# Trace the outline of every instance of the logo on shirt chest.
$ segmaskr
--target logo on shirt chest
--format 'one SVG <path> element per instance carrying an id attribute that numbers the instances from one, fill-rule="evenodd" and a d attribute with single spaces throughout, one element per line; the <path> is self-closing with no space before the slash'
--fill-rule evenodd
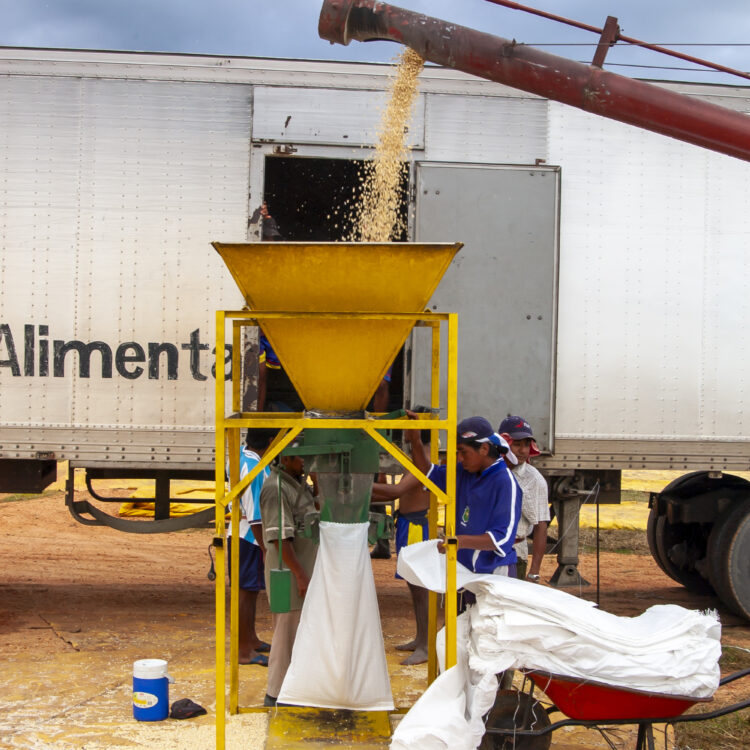
<path id="1" fill-rule="evenodd" d="M 467 506 L 464 510 L 464 511 L 461 518 L 461 523 L 464 525 L 468 524 L 469 518 L 469 507 Z"/>

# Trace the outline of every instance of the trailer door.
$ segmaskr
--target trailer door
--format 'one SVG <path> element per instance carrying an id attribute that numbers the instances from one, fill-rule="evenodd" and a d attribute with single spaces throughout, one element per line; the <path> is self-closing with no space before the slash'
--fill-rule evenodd
<path id="1" fill-rule="evenodd" d="M 464 243 L 430 302 L 430 309 L 459 313 L 458 419 L 476 415 L 486 416 L 496 428 L 506 415 L 524 415 L 531 423 L 540 448 L 549 451 L 553 449 L 554 411 L 560 168 L 556 167 L 418 163 L 416 167 L 414 233 L 416 242 L 459 241 Z M 412 342 L 412 404 L 430 404 L 425 379 L 413 376 L 430 368 L 430 344 L 426 330 L 415 330 Z"/>

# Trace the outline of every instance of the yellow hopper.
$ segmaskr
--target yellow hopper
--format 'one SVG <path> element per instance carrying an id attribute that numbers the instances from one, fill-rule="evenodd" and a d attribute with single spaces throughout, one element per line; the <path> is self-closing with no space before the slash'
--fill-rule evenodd
<path id="1" fill-rule="evenodd" d="M 413 320 L 398 317 L 399 313 L 419 313 L 423 310 L 462 243 L 310 243 L 306 242 L 234 243 L 213 242 L 214 246 L 225 262 L 251 310 L 266 313 L 315 313 L 311 316 L 263 318 L 262 327 L 306 408 L 341 413 L 363 410 L 405 341 L 413 325 Z M 337 313 L 358 313 L 356 317 L 336 317 Z"/>

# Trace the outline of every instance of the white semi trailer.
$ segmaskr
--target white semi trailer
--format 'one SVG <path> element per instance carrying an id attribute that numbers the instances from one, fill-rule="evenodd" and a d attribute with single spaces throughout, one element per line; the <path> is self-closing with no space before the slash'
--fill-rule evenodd
<path id="1" fill-rule="evenodd" d="M 530 418 L 544 455 L 537 462 L 548 478 L 565 529 L 555 581 L 578 583 L 576 517 L 581 498 L 598 488 L 600 501 L 617 501 L 621 469 L 681 469 L 686 475 L 653 499 L 649 538 L 657 562 L 673 578 L 698 591 L 713 588 L 731 608 L 750 615 L 750 485 L 730 472 L 750 469 L 749 351 L 744 342 L 750 181 L 749 164 L 451 70 L 429 66 L 423 73 L 408 136 L 411 152 L 403 209 L 408 215 L 408 240 L 465 242 L 430 305 L 460 312 L 459 414 L 484 414 L 497 423 L 510 412 Z M 213 414 L 214 310 L 240 307 L 243 302 L 210 242 L 259 238 L 253 215 L 265 198 L 285 240 L 338 240 L 345 229 L 344 204 L 358 184 L 358 163 L 371 155 L 391 68 L 382 65 L 244 58 L 3 48 L 0 54 L 0 250 L 0 491 L 38 491 L 53 480 L 59 459 L 86 470 L 88 480 L 106 476 L 155 477 L 156 521 L 145 525 L 112 517 L 68 490 L 68 506 L 81 522 L 162 532 L 185 522 L 169 518 L 169 478 L 213 478 Z M 411 375 L 427 365 L 425 342 L 415 334 L 395 363 L 391 405 L 426 402 Z M 682 83 L 657 83 L 667 89 L 750 113 L 750 88 Z M 246 409 L 253 403 L 254 342 L 246 342 Z"/>

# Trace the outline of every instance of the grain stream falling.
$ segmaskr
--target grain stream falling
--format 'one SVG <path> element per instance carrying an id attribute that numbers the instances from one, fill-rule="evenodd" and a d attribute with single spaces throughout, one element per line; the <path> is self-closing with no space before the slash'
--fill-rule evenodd
<path id="1" fill-rule="evenodd" d="M 399 210 L 402 201 L 403 183 L 402 179 L 409 153 L 406 137 L 417 92 L 418 77 L 424 65 L 423 59 L 411 49 L 406 48 L 397 59 L 396 72 L 391 81 L 389 102 L 383 113 L 377 135 L 377 142 L 373 159 L 364 163 L 360 176 L 361 190 L 359 201 L 353 210 L 352 223 L 352 233 L 348 240 L 363 242 L 386 242 L 402 233 L 405 229 L 406 218 Z"/>

